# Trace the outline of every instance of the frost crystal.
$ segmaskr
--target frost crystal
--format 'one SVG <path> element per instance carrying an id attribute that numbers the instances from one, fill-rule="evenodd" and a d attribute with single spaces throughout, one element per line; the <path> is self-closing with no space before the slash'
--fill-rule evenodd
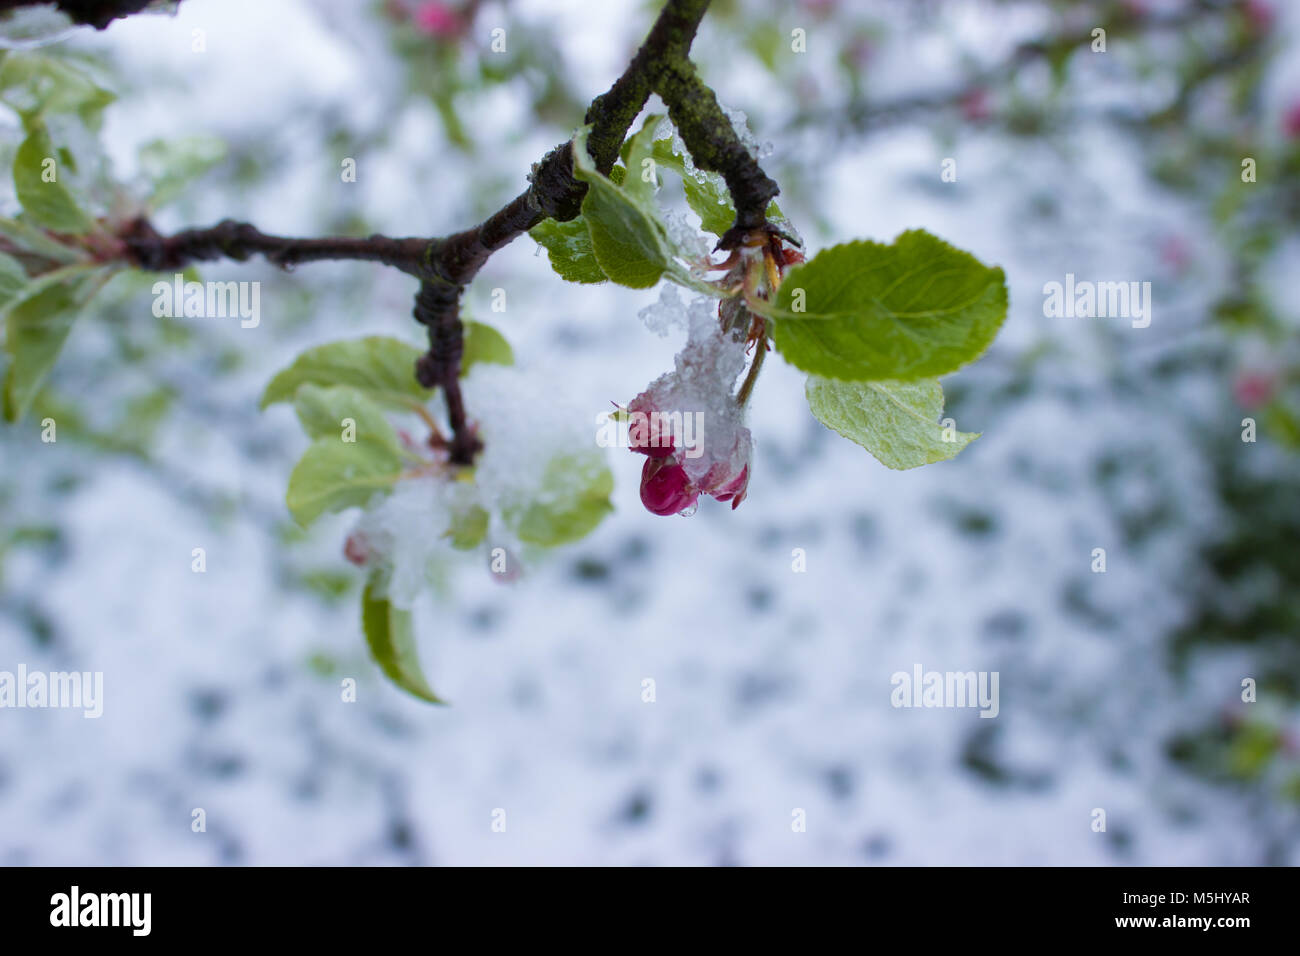
<path id="1" fill-rule="evenodd" d="M 441 565 L 457 555 L 447 534 L 454 520 L 478 506 L 495 516 L 530 503 L 542 504 L 573 494 L 565 478 L 581 488 L 590 482 L 591 470 L 604 467 L 603 453 L 593 447 L 590 434 L 582 427 L 585 416 L 555 399 L 554 386 L 541 376 L 529 376 L 510 366 L 478 365 L 463 381 L 465 398 L 485 447 L 475 462 L 473 481 L 457 480 L 445 472 L 418 475 L 399 481 L 389 496 L 375 498 L 349 538 L 346 553 L 350 560 L 378 570 L 386 597 L 396 607 L 408 609 L 435 579 Z M 543 489 L 543 478 L 556 455 L 566 455 L 572 467 L 557 480 L 553 472 Z M 496 542 L 510 533 L 494 525 Z"/>
<path id="2" fill-rule="evenodd" d="M 704 175 L 695 165 L 689 150 L 676 127 L 668 117 L 664 117 L 657 128 L 654 135 L 654 139 L 663 139 L 671 136 L 671 151 L 681 157 L 686 173 L 697 179 L 702 181 Z"/>
<path id="3" fill-rule="evenodd" d="M 761 159 L 771 155 L 774 150 L 773 145 L 769 142 L 761 144 L 749 129 L 747 122 L 747 116 L 743 111 L 736 109 L 730 109 L 723 106 L 723 112 L 731 124 L 742 144 L 750 154 L 756 158 Z"/>
<path id="4" fill-rule="evenodd" d="M 637 314 L 648 329 L 662 338 L 667 336 L 669 332 L 679 328 L 687 328 L 689 324 L 688 314 L 681 300 L 677 285 L 670 283 L 662 283 L 658 301 L 641 309 Z"/>
<path id="5" fill-rule="evenodd" d="M 457 505 L 456 496 L 463 493 L 442 477 L 420 476 L 399 481 L 392 492 L 364 514 L 353 535 L 366 543 L 366 548 L 386 573 L 387 597 L 394 606 L 408 610 L 420 594 L 428 588 L 431 570 L 440 560 L 451 556 L 453 552 L 442 533 L 450 524 L 452 512 Z"/>
<path id="6" fill-rule="evenodd" d="M 684 214 L 669 211 L 663 214 L 663 219 L 669 239 L 679 254 L 689 261 L 697 263 L 708 259 L 710 248 L 709 243 L 699 230 L 692 225 Z"/>
<path id="7" fill-rule="evenodd" d="M 734 480 L 747 466 L 751 453 L 751 436 L 743 421 L 744 410 L 736 401 L 732 388 L 745 363 L 744 343 L 721 330 L 714 300 L 702 297 L 690 304 L 688 342 L 675 358 L 675 369 L 652 382 L 628 407 L 634 411 L 655 411 L 693 423 L 693 447 L 688 450 L 678 441 L 677 460 L 694 486 L 709 494 Z M 681 310 L 674 293 L 673 302 Z"/>
<path id="8" fill-rule="evenodd" d="M 559 454 L 572 458 L 571 480 L 578 486 L 589 477 L 588 471 L 604 458 L 593 445 L 591 433 L 583 426 L 589 418 L 577 407 L 557 399 L 554 379 L 541 374 L 529 374 L 512 367 L 483 364 L 475 367 L 464 383 L 465 398 L 484 442 L 484 449 L 476 461 L 474 481 L 483 507 L 495 515 L 531 502 L 545 504 L 574 491 L 555 482 L 543 489 L 541 485 L 548 466 Z"/>

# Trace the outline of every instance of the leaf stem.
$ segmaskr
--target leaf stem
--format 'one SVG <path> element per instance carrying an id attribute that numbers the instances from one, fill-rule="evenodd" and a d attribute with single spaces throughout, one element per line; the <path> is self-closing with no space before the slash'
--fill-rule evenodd
<path id="1" fill-rule="evenodd" d="M 736 401 L 742 408 L 747 406 L 765 358 L 768 348 L 765 334 L 763 334 L 757 342 L 755 355 L 747 374 L 736 396 Z M 755 316 L 755 322 L 762 323 L 762 319 Z"/>
<path id="2" fill-rule="evenodd" d="M 417 403 L 412 403 L 411 408 L 422 420 L 429 430 L 432 439 L 436 442 L 444 445 L 447 443 L 438 423 L 431 413 L 424 405 Z"/>

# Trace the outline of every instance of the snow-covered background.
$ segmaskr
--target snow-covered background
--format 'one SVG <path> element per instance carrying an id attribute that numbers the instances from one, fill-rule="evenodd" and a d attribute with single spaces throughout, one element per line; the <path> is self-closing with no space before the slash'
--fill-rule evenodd
<path id="1" fill-rule="evenodd" d="M 285 407 L 257 413 L 261 385 L 305 346 L 363 333 L 413 336 L 409 280 L 366 265 L 310 265 L 278 278 L 263 264 L 208 266 L 204 278 L 264 280 L 261 326 L 208 330 L 242 362 L 221 379 L 191 353 L 168 365 L 184 396 L 149 463 L 40 441 L 34 425 L 0 443 L 8 520 L 58 523 L 57 547 L 13 551 L 4 565 L 0 669 L 103 671 L 104 716 L 46 709 L 0 711 L 0 864 L 1212 864 L 1295 863 L 1294 812 L 1190 776 L 1167 756 L 1168 736 L 1233 702 L 1250 663 L 1234 653 L 1205 654 L 1181 677 L 1170 671 L 1166 638 L 1183 623 L 1195 549 L 1222 521 L 1194 430 L 1238 427 L 1208 378 L 1153 382 L 1142 374 L 1173 343 L 1203 334 L 1205 289 L 1226 280 L 1210 252 L 1196 261 L 1202 287 L 1176 283 L 1155 250 L 1169 234 L 1197 243 L 1193 214 L 1145 180 L 1136 149 L 1089 125 L 1042 146 L 974 132 L 946 145 L 930 129 L 902 124 L 863 142 L 821 125 L 782 140 L 764 73 L 728 68 L 726 35 L 706 22 L 697 59 L 725 105 L 745 110 L 779 168 L 801 169 L 805 184 L 783 207 L 813 247 L 922 227 L 1006 270 L 1012 303 L 1006 327 L 986 360 L 944 382 L 958 428 L 984 434 L 954 461 L 897 474 L 821 426 L 805 407 L 802 376 L 772 356 L 751 407 L 756 459 L 748 498 L 736 512 L 708 500 L 692 518 L 654 518 L 637 501 L 640 456 L 611 449 L 617 511 L 587 540 L 532 562 L 520 581 L 504 586 L 475 558 L 416 608 L 420 653 L 432 683 L 454 706 L 433 709 L 393 689 L 367 660 L 355 605 L 359 578 L 339 555 L 351 516 L 323 521 L 305 540 L 284 535 L 283 487 L 303 440 Z M 294 0 L 184 0 L 176 17 L 143 16 L 71 42 L 109 54 L 123 79 L 123 100 L 107 112 L 106 144 L 125 172 L 140 141 L 195 132 L 219 135 L 259 163 L 257 177 L 211 183 L 159 224 L 168 229 L 231 216 L 283 234 L 320 234 L 350 215 L 389 235 L 436 235 L 462 228 L 519 191 L 529 165 L 568 131 L 533 130 L 521 91 L 507 83 L 477 98 L 469 111 L 481 152 L 456 154 L 428 102 L 405 95 L 403 71 L 365 5 Z M 669 368 L 682 336 L 656 337 L 636 316 L 658 293 L 566 286 L 526 239 L 496 255 L 470 291 L 471 307 L 511 339 L 522 370 L 587 421 Z M 583 98 L 607 89 L 652 17 L 644 4 L 549 2 L 511 5 L 560 40 L 568 85 Z M 1154 322 L 1043 318 L 1042 285 L 1065 276 L 1155 282 Z M 919 663 L 927 670 L 1000 672 L 1000 714 L 891 708 L 891 674 Z M 80 325 L 60 373 L 78 402 L 93 408 L 105 334 L 91 318 Z M 995 54 L 1034 28 L 977 6 L 947 26 Z M 872 75 L 942 79 L 941 51 L 895 44 L 898 66 Z M 352 582 L 337 602 L 301 584 L 316 571 Z M 119 317 L 144 337 L 154 322 L 145 295 Z M 358 156 L 357 183 L 339 182 L 340 158 Z M 810 58 L 832 21 L 810 20 Z M 958 182 L 938 181 L 944 157 L 958 158 Z M 506 312 L 489 313 L 490 289 L 507 290 Z M 341 701 L 342 678 L 358 678 L 359 701 Z M 1106 573 L 1092 573 L 1094 548 L 1106 549 Z M 191 831 L 193 809 L 206 811 L 207 832 Z M 1107 831 L 1093 832 L 1093 808 L 1107 811 Z M 191 572 L 196 547 L 206 550 L 206 573 Z M 205 30 L 206 52 L 192 52 L 192 30 Z M 350 133 L 322 146 L 331 123 Z M 1044 196 L 1058 215 L 1034 218 Z"/>

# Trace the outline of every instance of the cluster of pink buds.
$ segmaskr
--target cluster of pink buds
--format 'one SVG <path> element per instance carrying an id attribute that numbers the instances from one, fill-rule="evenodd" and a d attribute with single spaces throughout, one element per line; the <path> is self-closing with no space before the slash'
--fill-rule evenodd
<path id="1" fill-rule="evenodd" d="M 627 441 L 632 450 L 646 456 L 639 490 L 644 507 L 656 515 L 691 513 L 702 494 L 737 507 L 746 497 L 751 472 L 752 436 L 744 422 L 745 409 L 766 350 L 766 324 L 746 308 L 739 292 L 765 299 L 776 292 L 787 268 L 803 261 L 803 255 L 780 230 L 770 227 L 753 233 L 725 260 L 710 267 L 727 272 L 718 284 L 734 294 L 718 303 L 698 298 L 685 313 L 688 335 L 686 346 L 675 358 L 675 368 L 654 381 L 627 406 L 631 427 Z M 749 353 L 755 355 L 743 383 L 732 391 Z M 661 301 L 679 310 L 675 293 Z M 680 421 L 683 434 L 673 433 Z M 693 433 L 686 425 L 697 423 Z"/>
<path id="2" fill-rule="evenodd" d="M 647 429 L 632 431 L 630 437 L 631 450 L 647 456 L 642 473 L 640 492 L 642 503 L 651 513 L 664 516 L 686 512 L 695 507 L 701 495 L 711 496 L 721 502 L 730 502 L 733 509 L 745 499 L 748 484 L 751 444 L 748 429 L 742 427 L 735 433 L 730 453 L 713 462 L 703 474 L 693 478 L 687 466 L 691 458 L 678 448 L 673 435 L 660 430 L 659 422 L 669 420 L 652 403 L 650 392 L 638 396 L 629 406 L 629 411 L 642 414 L 651 423 Z"/>

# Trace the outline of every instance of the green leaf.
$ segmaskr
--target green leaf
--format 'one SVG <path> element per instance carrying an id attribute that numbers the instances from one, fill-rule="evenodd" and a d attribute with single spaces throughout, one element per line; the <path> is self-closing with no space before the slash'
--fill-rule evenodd
<path id="1" fill-rule="evenodd" d="M 661 182 L 657 173 L 658 161 L 654 155 L 654 135 L 663 118 L 662 114 L 649 114 L 640 129 L 623 143 L 620 152 L 625 171 L 619 185 L 629 196 L 640 201 L 650 202 Z"/>
<path id="2" fill-rule="evenodd" d="M 0 217 L 0 237 L 8 239 L 24 250 L 56 262 L 73 263 L 86 258 L 85 252 L 60 243 L 49 237 L 44 230 L 20 220 Z"/>
<path id="3" fill-rule="evenodd" d="M 356 442 L 383 445 L 400 459 L 401 447 L 395 430 L 385 417 L 382 407 L 360 390 L 349 386 L 333 386 L 326 388 L 308 384 L 298 389 L 294 402 L 295 410 L 307 434 L 314 439 L 331 438 L 344 441 L 345 434 L 354 436 Z"/>
<path id="4" fill-rule="evenodd" d="M 64 182 L 56 177 L 63 173 L 63 165 L 43 123 L 36 121 L 29 125 L 29 134 L 16 151 L 14 163 L 14 184 L 18 199 L 26 213 L 36 222 L 53 231 L 77 235 L 85 234 L 93 228 L 93 221 L 79 206 Z M 46 182 L 46 161 L 51 159 L 56 162 L 49 169 L 55 180 Z"/>
<path id="5" fill-rule="evenodd" d="M 40 45 L 56 41 L 71 28 L 70 18 L 62 12 L 48 5 L 42 6 L 11 9 L 6 8 L 0 15 L 0 59 L 4 56 L 4 50 Z"/>
<path id="6" fill-rule="evenodd" d="M 463 377 L 473 365 L 480 363 L 496 364 L 509 366 L 514 364 L 514 355 L 511 346 L 501 333 L 491 326 L 472 320 L 464 320 L 464 343 L 461 364 L 461 376 Z"/>
<path id="7" fill-rule="evenodd" d="M 30 408 L 57 359 L 80 312 L 112 273 L 107 270 L 99 270 L 99 274 L 85 276 L 82 266 L 59 271 L 58 280 L 43 276 L 27 284 L 9 307 L 5 322 L 5 349 L 10 358 L 3 389 L 3 415 L 8 422 L 15 422 L 22 418 Z M 70 272 L 81 277 L 69 282 Z"/>
<path id="8" fill-rule="evenodd" d="M 688 173 L 684 160 L 684 155 L 674 150 L 673 139 L 669 137 L 655 140 L 653 155 L 657 162 L 678 174 L 682 181 L 686 200 L 690 208 L 700 217 L 702 226 L 706 230 L 720 236 L 735 222 L 735 213 L 725 182 L 719 174 L 698 169 Z"/>
<path id="9" fill-rule="evenodd" d="M 988 347 L 1004 321 L 1007 308 L 1007 293 L 1002 269 L 983 266 L 978 260 L 923 231 L 907 231 L 889 245 L 861 241 L 831 247 L 788 273 L 771 308 L 750 304 L 776 320 L 773 341 L 786 360 L 800 369 L 822 376 L 848 380 L 911 380 L 944 375 L 977 358 Z"/>
<path id="10" fill-rule="evenodd" d="M 679 259 L 689 259 L 689 251 L 681 250 L 669 236 L 654 199 L 657 175 L 650 180 L 644 179 L 642 161 L 653 156 L 653 136 L 659 119 L 652 116 L 622 148 L 631 167 L 614 166 L 608 179 L 599 173 L 586 149 L 589 128 L 584 128 L 574 137 L 575 177 L 589 185 L 580 216 L 586 223 L 593 255 L 601 272 L 614 282 L 634 288 L 650 288 L 666 275 L 679 285 L 707 295 L 722 296 L 722 290 L 693 274 Z"/>
<path id="11" fill-rule="evenodd" d="M 489 513 L 479 505 L 471 505 L 467 510 L 454 513 L 449 529 L 444 536 L 450 538 L 452 547 L 461 550 L 473 550 L 485 539 L 489 525 Z"/>
<path id="12" fill-rule="evenodd" d="M 334 342 L 304 351 L 293 364 L 276 375 L 268 385 L 261 401 L 262 409 L 276 402 L 292 401 L 299 387 L 305 384 L 321 386 L 347 385 L 366 393 L 368 397 L 384 406 L 408 410 L 424 404 L 433 393 L 419 384 L 414 375 L 415 363 L 422 353 L 415 347 L 395 338 L 372 336 L 359 339 Z"/>
<path id="13" fill-rule="evenodd" d="M 669 123 L 667 134 L 653 140 L 652 155 L 658 164 L 673 170 L 681 180 L 687 205 L 700 217 L 702 228 L 720 237 L 734 224 L 736 213 L 725 180 L 720 174 L 692 166 L 688 172 L 684 145 L 679 145 Z M 778 223 L 784 218 L 776 202 L 772 200 L 767 210 L 768 219 Z"/>
<path id="14" fill-rule="evenodd" d="M 574 138 L 575 177 L 589 186 L 582 208 L 582 216 L 587 223 L 594 255 L 603 273 L 614 282 L 633 288 L 648 288 L 655 285 L 672 264 L 672 248 L 652 200 L 641 193 L 627 191 L 599 173 L 586 149 L 587 133 L 585 128 Z"/>
<path id="15" fill-rule="evenodd" d="M 114 95 L 101 87 L 83 71 L 63 60 L 42 54 L 10 52 L 0 63 L 0 100 L 17 112 L 28 115 L 43 113 L 76 113 L 90 129 L 97 129 L 103 109 L 115 100 Z"/>
<path id="16" fill-rule="evenodd" d="M 104 284 L 110 276 L 121 273 L 117 268 L 108 268 L 89 261 L 84 261 L 43 272 L 29 279 L 23 288 L 11 301 L 15 303 L 33 297 L 51 287 L 59 285 L 74 284 L 89 277 L 97 270 L 100 274 L 100 284 L 91 290 L 91 294 Z"/>
<path id="17" fill-rule="evenodd" d="M 554 271 L 567 281 L 589 284 L 607 281 L 607 277 L 596 260 L 586 219 L 580 216 L 567 222 L 558 222 L 552 219 L 545 220 L 530 230 L 530 236 L 547 250 L 548 258 Z"/>
<path id="18" fill-rule="evenodd" d="M 139 163 L 150 184 L 149 209 L 156 210 L 172 202 L 194 181 L 223 160 L 228 153 L 225 142 L 215 137 L 203 135 L 195 135 L 172 140 L 154 140 L 142 146 L 138 152 Z"/>
<path id="19" fill-rule="evenodd" d="M 952 440 L 944 440 L 945 429 L 939 423 L 943 413 L 944 399 L 940 384 L 935 380 L 913 381 L 848 382 L 811 376 L 807 382 L 806 393 L 811 410 L 824 425 L 862 446 L 888 468 L 902 470 L 953 458 L 980 434 L 951 431 Z"/>
<path id="20" fill-rule="evenodd" d="M 294 468 L 289 480 L 287 505 L 295 520 L 305 528 L 323 513 L 339 511 L 349 507 L 366 505 L 376 493 L 387 493 L 402 476 L 403 456 L 396 432 L 384 417 L 381 407 L 358 389 L 342 386 L 323 388 L 308 384 L 299 389 L 295 407 L 306 430 L 315 440 Z"/>
<path id="21" fill-rule="evenodd" d="M 14 300 L 28 283 L 28 277 L 25 271 L 17 260 L 8 255 L 0 253 L 0 314 L 10 301 Z"/>
<path id="22" fill-rule="evenodd" d="M 377 578 L 372 575 L 362 595 L 362 626 L 371 655 L 382 671 L 394 684 L 416 697 L 434 704 L 446 704 L 429 686 L 420 666 L 410 613 L 393 607 L 387 599 L 377 596 Z"/>
<path id="23" fill-rule="evenodd" d="M 361 444 L 344 443 L 336 437 L 315 440 L 299 461 L 290 476 L 286 502 L 292 516 L 299 525 L 307 527 L 322 514 L 366 505 L 376 493 L 388 493 L 401 476 L 401 461 L 382 455 L 373 455 Z"/>
<path id="24" fill-rule="evenodd" d="M 591 451 L 559 455 L 552 459 L 543 474 L 540 487 L 534 496 L 522 505 L 503 509 L 503 517 L 506 523 L 524 542 L 543 546 L 557 546 L 578 540 L 590 533 L 613 508 L 609 500 L 613 487 L 613 477 L 601 454 Z"/>

